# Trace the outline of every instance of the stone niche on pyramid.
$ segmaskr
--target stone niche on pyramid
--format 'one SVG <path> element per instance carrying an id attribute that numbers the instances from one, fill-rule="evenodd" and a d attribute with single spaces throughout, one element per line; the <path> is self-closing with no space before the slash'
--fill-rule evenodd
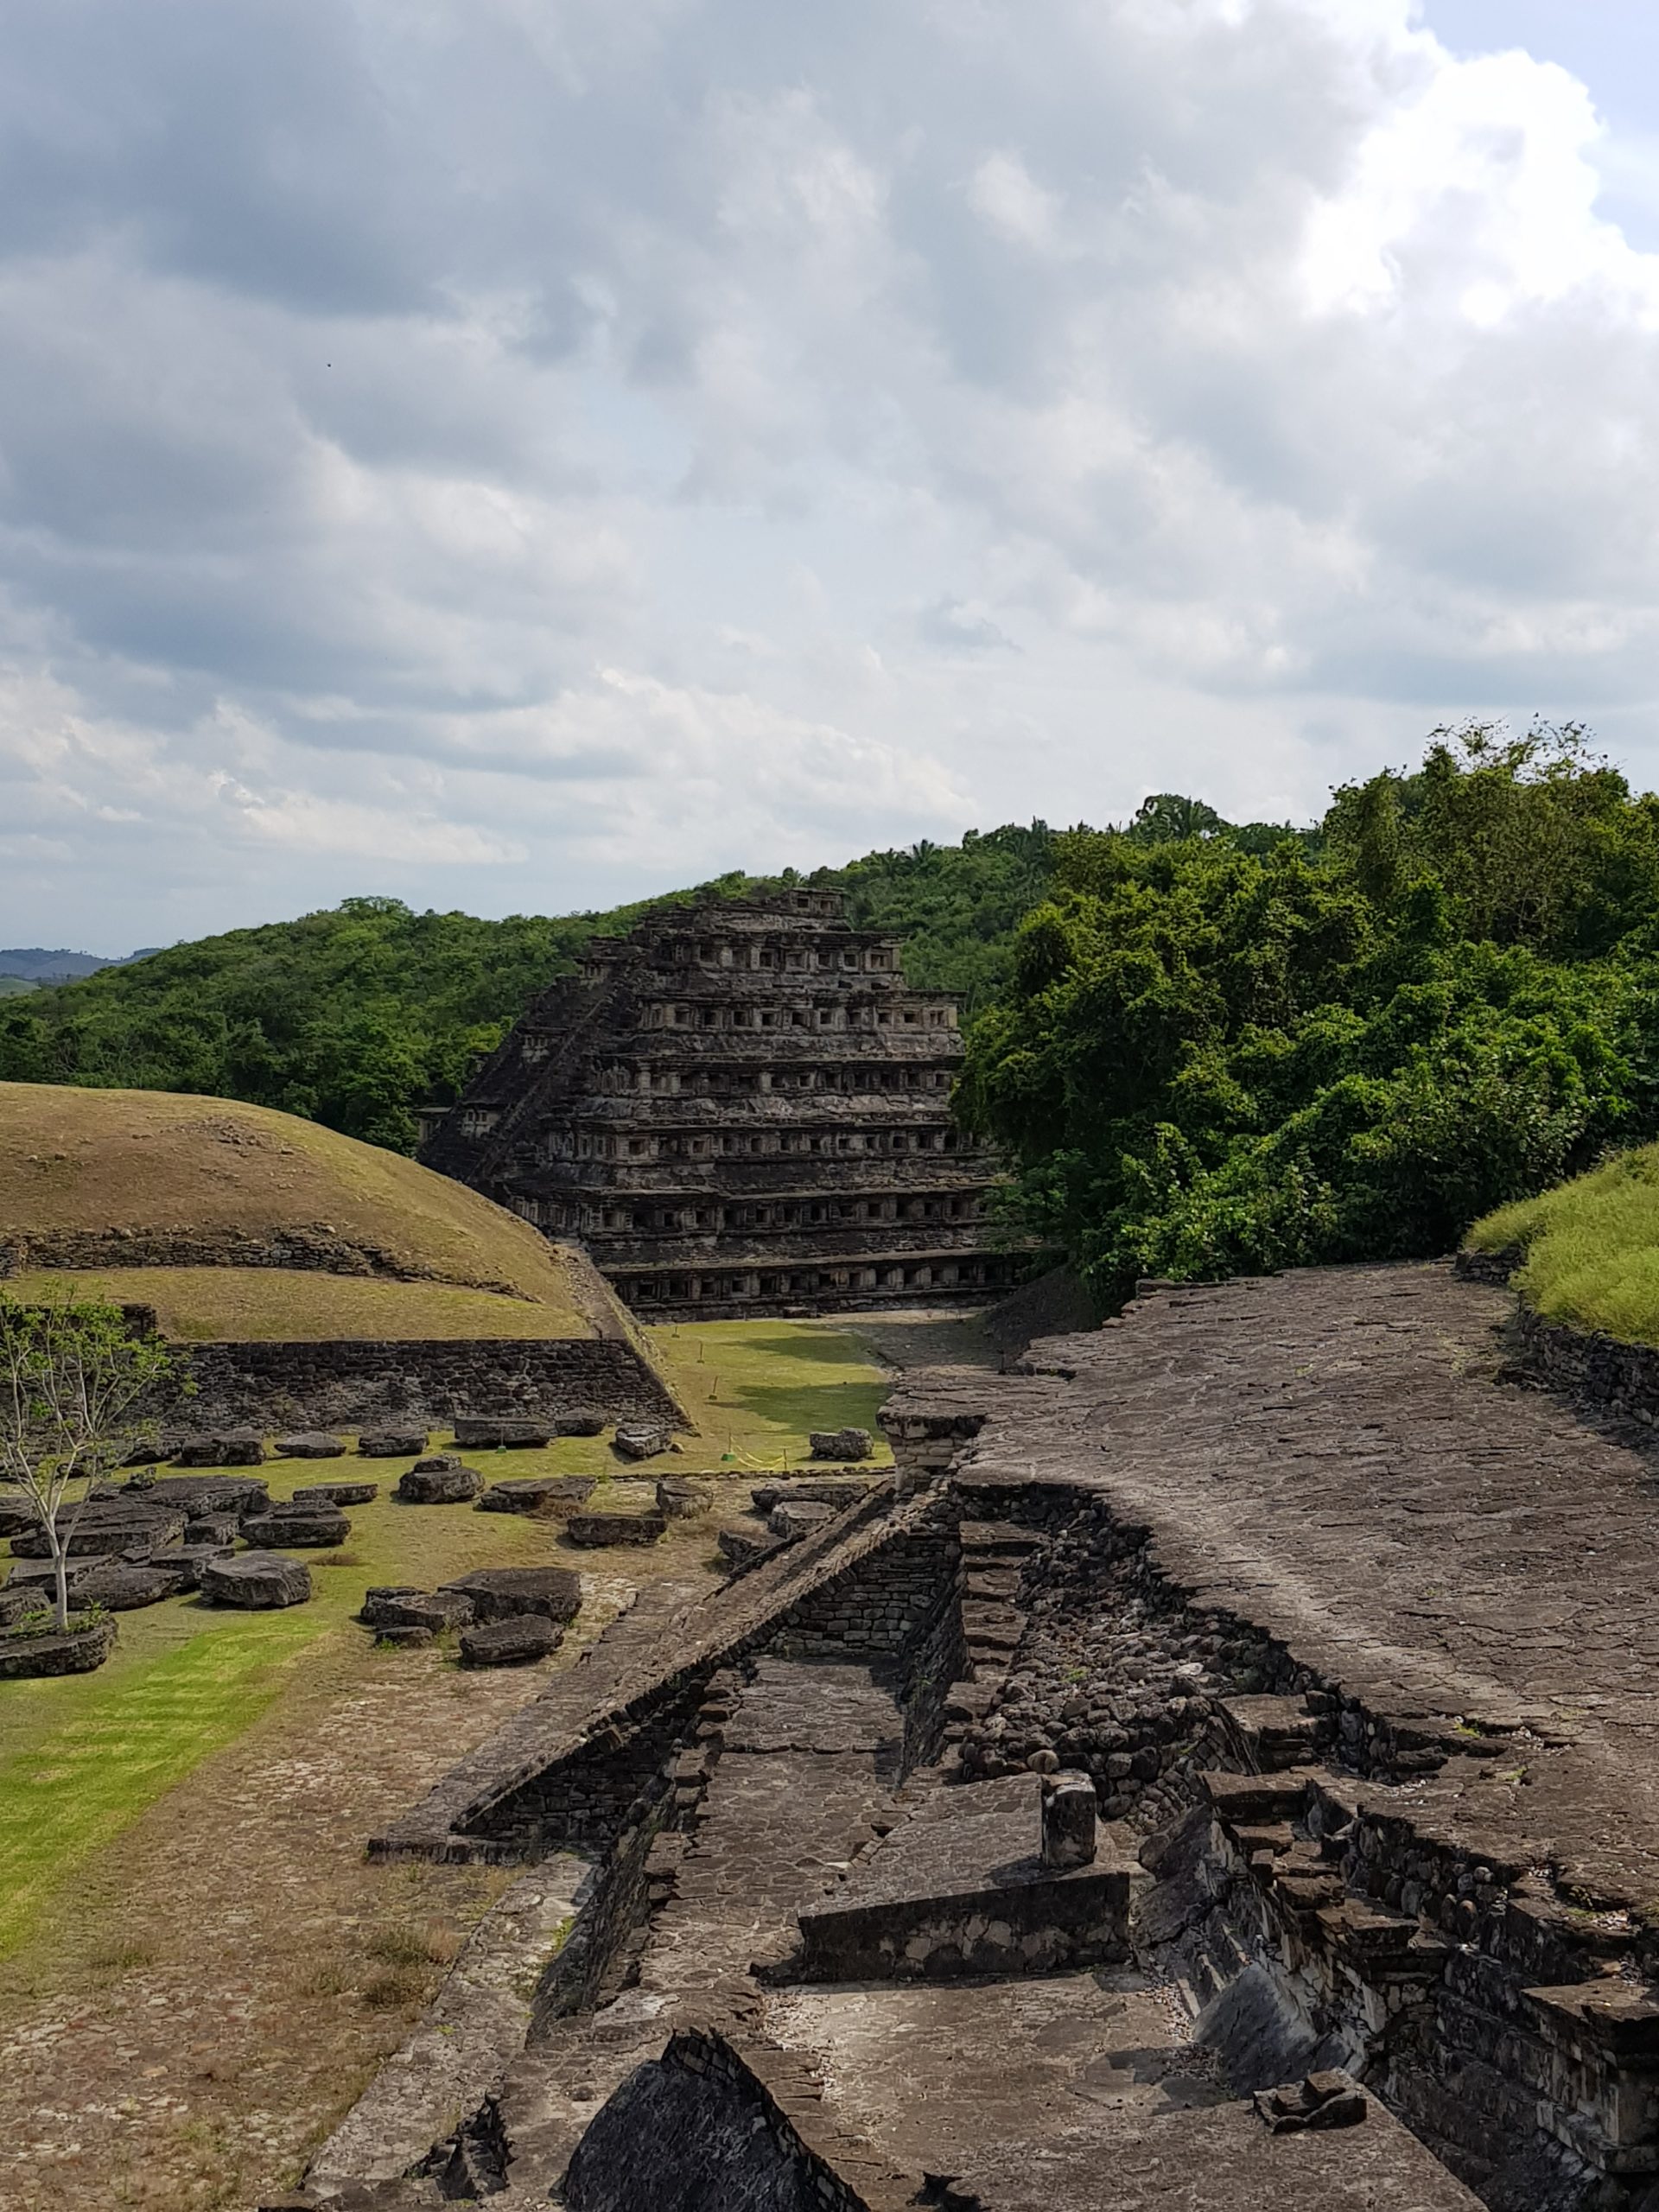
<path id="1" fill-rule="evenodd" d="M 849 925 L 838 891 L 808 888 L 654 911 L 625 937 L 590 939 L 580 971 L 543 991 L 452 1109 L 429 1114 L 420 1160 L 516 1211 L 555 1239 L 578 1239 L 640 1319 L 981 1301 L 1009 1288 L 1025 1272 L 1020 1254 L 990 1248 L 984 1200 L 998 1177 L 995 1156 L 957 1130 L 948 1103 L 963 1051 L 954 999 L 906 983 L 899 939 Z"/>

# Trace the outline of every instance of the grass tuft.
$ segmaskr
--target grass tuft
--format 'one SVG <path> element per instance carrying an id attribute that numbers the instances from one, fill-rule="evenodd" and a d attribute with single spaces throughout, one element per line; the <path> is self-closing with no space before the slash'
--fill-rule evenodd
<path id="1" fill-rule="evenodd" d="M 1625 1154 L 1538 1197 L 1502 1207 L 1476 1224 L 1467 1242 L 1473 1249 L 1492 1253 L 1519 1248 L 1525 1258 L 1512 1279 L 1516 1290 L 1544 1317 L 1630 1342 L 1659 1346 L 1659 1144 Z"/>

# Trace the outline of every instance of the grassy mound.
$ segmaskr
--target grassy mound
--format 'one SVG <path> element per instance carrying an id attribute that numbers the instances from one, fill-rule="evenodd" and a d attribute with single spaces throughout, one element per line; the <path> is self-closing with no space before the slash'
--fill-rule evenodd
<path id="1" fill-rule="evenodd" d="M 562 1315 L 561 1333 L 591 1333 L 592 1286 L 530 1226 L 468 1189 L 392 1154 L 273 1109 L 223 1099 L 158 1092 L 0 1083 L 0 1237 L 28 1242 L 69 1232 L 171 1233 L 210 1243 L 303 1231 L 383 1256 L 383 1265 L 400 1276 L 537 1300 Z"/>
<path id="2" fill-rule="evenodd" d="M 1659 1346 L 1659 1144 L 1636 1149 L 1537 1197 L 1503 1206 L 1478 1223 L 1466 1240 L 1472 1249 L 1490 1253 L 1519 1249 L 1525 1256 L 1512 1281 L 1529 1304 L 1545 1317 L 1627 1341 Z"/>
<path id="3" fill-rule="evenodd" d="M 25 1271 L 9 1280 L 6 1288 L 24 1300 L 71 1280 L 79 1290 L 118 1304 L 141 1304 L 154 1308 L 162 1334 L 179 1342 L 249 1341 L 300 1342 L 368 1338 L 381 1340 L 552 1338 L 590 1332 L 569 1302 L 533 1301 L 446 1284 L 335 1275 L 301 1270 L 207 1267 Z"/>

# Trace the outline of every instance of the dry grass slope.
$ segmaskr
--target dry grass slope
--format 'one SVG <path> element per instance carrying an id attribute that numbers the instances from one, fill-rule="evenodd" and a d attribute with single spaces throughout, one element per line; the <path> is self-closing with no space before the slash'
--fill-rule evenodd
<path id="1" fill-rule="evenodd" d="M 589 1333 L 569 1303 L 536 1302 L 450 1285 L 283 1269 L 207 1267 L 86 1269 L 74 1272 L 25 1271 L 9 1280 L 7 1288 L 24 1300 L 72 1281 L 79 1290 L 121 1304 L 141 1304 L 155 1309 L 162 1333 L 180 1342 L 478 1339 L 544 1339 Z"/>
<path id="2" fill-rule="evenodd" d="M 292 1116 L 234 1101 L 165 1093 L 0 1083 L 0 1236 L 22 1241 L 67 1231 L 178 1232 L 207 1239 L 307 1230 L 383 1255 L 391 1270 L 413 1279 L 536 1300 L 560 1315 L 559 1333 L 590 1334 L 610 1300 L 588 1268 L 572 1265 L 527 1224 L 466 1188 L 400 1157 Z M 499 1332 L 527 1336 L 542 1331 L 516 1326 Z"/>
<path id="3" fill-rule="evenodd" d="M 1544 1317 L 1631 1342 L 1659 1346 L 1659 1144 L 1627 1153 L 1533 1199 L 1514 1202 L 1482 1219 L 1467 1240 L 1475 1250 L 1495 1252 L 1519 1247 L 1526 1258 L 1512 1280 L 1517 1291 Z"/>

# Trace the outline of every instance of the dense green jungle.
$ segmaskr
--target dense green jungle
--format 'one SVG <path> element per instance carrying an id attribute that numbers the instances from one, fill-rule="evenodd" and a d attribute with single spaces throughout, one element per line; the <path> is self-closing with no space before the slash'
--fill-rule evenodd
<path id="1" fill-rule="evenodd" d="M 1192 1278 L 1297 1264 L 1444 1251 L 1482 1214 L 1659 1133 L 1659 798 L 1637 794 L 1576 727 L 1538 723 L 1522 735 L 1485 724 L 1433 733 L 1421 765 L 1339 788 L 1319 824 L 1230 823 L 1199 800 L 1158 794 L 1122 829 L 1014 827 L 866 857 L 808 879 L 843 887 L 853 921 L 905 935 L 912 980 L 963 994 L 969 1040 L 957 1111 L 1009 1156 L 1008 1222 L 1070 1259 L 1107 1306 L 1139 1274 Z M 366 897 L 293 921 L 227 933 L 0 1004 L 0 1078 L 124 1085 L 235 1096 L 285 1109 L 402 1151 L 413 1148 L 416 1103 L 451 1098 L 537 987 L 570 965 L 590 933 L 626 927 L 644 904 L 606 913 L 490 921 Z M 734 894 L 798 879 L 731 876 L 672 895 Z"/>

